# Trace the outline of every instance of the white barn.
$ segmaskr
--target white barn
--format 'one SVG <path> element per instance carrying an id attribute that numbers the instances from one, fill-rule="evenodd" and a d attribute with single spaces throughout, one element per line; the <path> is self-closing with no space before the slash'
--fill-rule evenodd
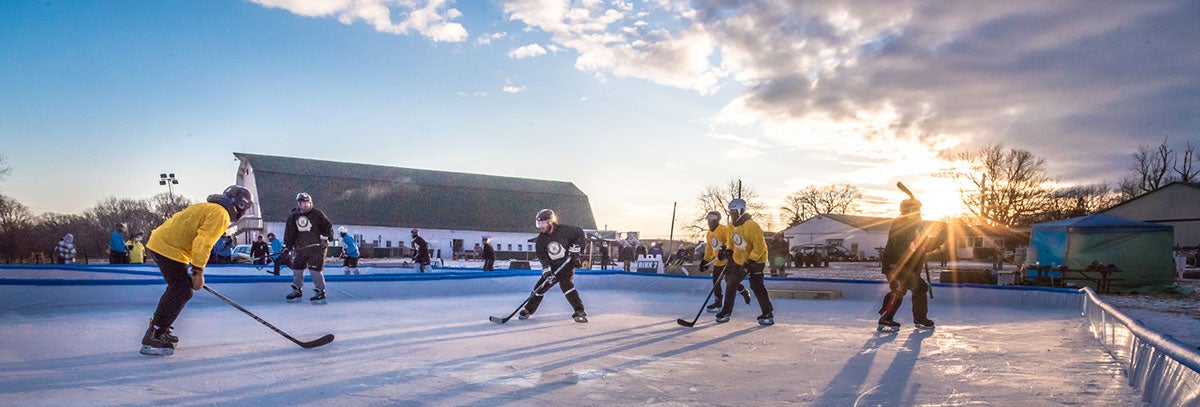
<path id="1" fill-rule="evenodd" d="M 410 229 L 416 228 L 429 244 L 432 257 L 445 259 L 477 253 L 483 236 L 489 236 L 500 260 L 529 259 L 534 257 L 534 247 L 530 240 L 538 234 L 533 218 L 539 209 L 554 209 L 562 222 L 586 229 L 596 229 L 588 197 L 572 183 L 496 176 L 239 153 L 233 153 L 240 162 L 236 183 L 251 189 L 258 203 L 237 225 L 239 242 L 247 242 L 257 236 L 273 232 L 282 239 L 284 223 L 296 205 L 295 194 L 305 191 L 312 196 L 315 206 L 329 217 L 335 228 L 343 225 L 364 249 L 366 257 L 406 255 L 411 243 Z"/>
<path id="2" fill-rule="evenodd" d="M 1105 210 L 1100 213 L 1130 220 L 1158 223 L 1174 226 L 1174 244 L 1179 247 L 1193 247 L 1200 246 L 1200 183 L 1175 182 L 1143 194 Z"/>
<path id="3" fill-rule="evenodd" d="M 862 216 L 835 214 L 821 214 L 782 231 L 792 247 L 807 244 L 827 244 L 840 245 L 850 250 L 861 258 L 876 257 L 880 254 L 877 250 L 886 246 L 888 231 L 892 222 L 892 218 Z"/>

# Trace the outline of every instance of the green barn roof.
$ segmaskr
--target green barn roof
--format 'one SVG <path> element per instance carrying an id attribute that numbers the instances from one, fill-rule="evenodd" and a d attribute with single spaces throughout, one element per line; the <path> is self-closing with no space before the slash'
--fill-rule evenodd
<path id="1" fill-rule="evenodd" d="M 537 232 L 533 219 L 538 210 L 549 207 L 557 213 L 561 222 L 595 230 L 595 222 L 588 198 L 574 183 L 396 167 L 241 153 L 234 153 L 235 157 L 252 170 L 263 219 L 269 222 L 284 222 L 296 204 L 295 197 L 300 191 L 311 194 L 316 207 L 321 210 L 336 224 L 509 232 Z"/>

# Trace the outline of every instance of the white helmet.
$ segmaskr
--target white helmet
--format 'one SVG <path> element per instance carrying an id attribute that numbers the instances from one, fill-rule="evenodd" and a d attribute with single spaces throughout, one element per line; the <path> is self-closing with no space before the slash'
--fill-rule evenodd
<path id="1" fill-rule="evenodd" d="M 338 229 L 339 234 L 348 234 L 348 232 L 345 226 L 339 226 Z"/>

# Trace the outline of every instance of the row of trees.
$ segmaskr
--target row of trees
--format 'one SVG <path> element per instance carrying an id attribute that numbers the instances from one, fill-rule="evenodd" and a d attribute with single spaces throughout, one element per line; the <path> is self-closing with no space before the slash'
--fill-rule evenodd
<path id="1" fill-rule="evenodd" d="M 34 216 L 26 206 L 9 197 L 0 194 L 0 252 L 4 261 L 10 263 L 28 259 L 34 253 L 41 253 L 47 257 L 61 238 L 69 233 L 75 236 L 75 244 L 80 257 L 86 256 L 92 258 L 105 257 L 110 234 L 117 222 L 128 224 L 130 234 L 150 231 L 164 222 L 169 216 L 191 204 L 187 198 L 163 192 L 147 199 L 108 198 L 80 214 L 68 214 L 50 213 Z"/>
<path id="2" fill-rule="evenodd" d="M 1177 153 L 1165 139 L 1159 146 L 1141 145 L 1135 153 L 1127 175 L 1115 185 L 1106 183 L 1079 185 L 1064 185 L 1046 173 L 1046 161 L 1029 151 L 992 144 L 978 150 L 959 153 L 957 157 L 961 169 L 945 171 L 937 175 L 955 179 L 960 186 L 961 199 L 968 212 L 959 219 L 967 224 L 1016 227 L 1027 226 L 1046 221 L 1090 215 L 1173 182 L 1200 182 L 1200 158 L 1191 142 L 1187 142 L 1183 150 Z M 728 216 L 726 205 L 732 199 L 739 196 L 747 201 L 749 211 L 765 230 L 775 230 L 776 218 L 780 223 L 780 229 L 791 227 L 820 214 L 851 214 L 857 212 L 862 195 L 858 187 L 843 184 L 808 186 L 787 196 L 776 217 L 769 215 L 753 188 L 732 180 L 725 184 L 709 186 L 699 195 L 700 212 L 693 223 L 685 227 L 685 231 L 694 236 L 701 236 L 706 230 L 704 217 L 710 211 L 716 210 Z"/>

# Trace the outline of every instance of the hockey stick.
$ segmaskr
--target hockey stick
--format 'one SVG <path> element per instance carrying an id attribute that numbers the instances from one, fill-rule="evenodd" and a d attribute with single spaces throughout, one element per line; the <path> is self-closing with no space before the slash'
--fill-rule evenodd
<path id="1" fill-rule="evenodd" d="M 932 281 L 930 276 L 927 263 L 924 263 L 924 270 L 926 277 L 926 281 L 929 286 L 928 294 L 930 299 L 934 298 L 932 286 L 931 281 Z M 900 190 L 908 195 L 910 199 L 916 200 L 915 196 L 902 182 L 898 181 L 896 185 Z M 925 239 L 925 236 L 921 236 L 920 239 Z M 924 253 L 921 254 L 922 258 L 924 257 Z"/>
<path id="2" fill-rule="evenodd" d="M 690 322 L 682 319 L 677 319 L 677 323 L 682 326 L 689 327 L 693 327 L 696 323 L 698 321 L 699 317 L 704 311 L 708 303 L 709 299 L 711 299 L 714 294 L 716 290 L 717 285 L 715 282 L 713 286 L 701 307 L 700 310 L 694 319 Z M 727 267 L 728 263 L 722 266 L 722 270 L 717 279 L 718 282 L 722 280 Z"/>
<path id="3" fill-rule="evenodd" d="M 542 286 L 546 280 L 542 280 L 531 292 L 531 293 L 511 314 L 504 318 L 500 318 L 493 316 L 489 316 L 489 320 L 494 323 L 502 324 L 508 321 L 522 309 L 524 308 Z M 569 259 L 561 264 L 551 275 L 555 275 L 565 267 L 569 263 L 573 261 Z"/>
<path id="4" fill-rule="evenodd" d="M 306 342 L 297 339 L 282 331 L 226 297 L 205 285 L 203 288 L 216 296 L 225 302 L 250 316 L 259 322 L 266 326 L 305 349 L 313 348 L 325 345 L 334 341 L 334 334 L 329 334 L 314 340 Z"/>

